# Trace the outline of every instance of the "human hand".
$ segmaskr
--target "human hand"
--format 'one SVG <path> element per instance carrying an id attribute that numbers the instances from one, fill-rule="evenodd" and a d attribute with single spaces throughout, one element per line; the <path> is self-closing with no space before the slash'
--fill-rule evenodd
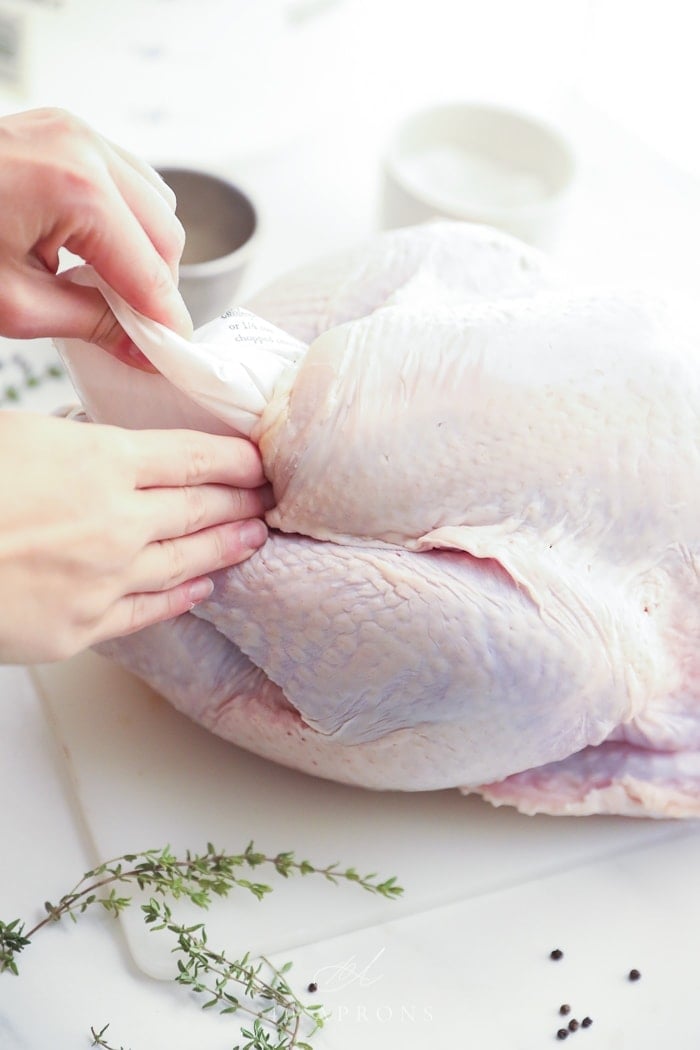
<path id="1" fill-rule="evenodd" d="M 189 610 L 211 592 L 212 582 L 205 574 L 244 560 L 265 541 L 266 527 L 257 517 L 272 503 L 256 447 L 244 439 L 179 430 L 135 431 L 19 412 L 0 412 L 0 599 L 0 662 L 31 663 L 65 658 L 100 641 L 123 635 Z"/>
<path id="2" fill-rule="evenodd" d="M 66 273 L 57 274 L 61 246 L 93 265 L 101 277 L 136 310 L 187 337 L 192 333 L 191 320 L 177 288 L 178 267 L 184 244 L 184 231 L 174 213 L 175 195 L 149 165 L 102 137 L 77 118 L 58 109 L 38 109 L 0 118 L 0 205 L 3 217 L 0 226 L 0 335 L 18 338 L 75 337 L 97 344 L 130 364 L 151 369 L 118 324 L 98 291 L 73 284 Z"/>

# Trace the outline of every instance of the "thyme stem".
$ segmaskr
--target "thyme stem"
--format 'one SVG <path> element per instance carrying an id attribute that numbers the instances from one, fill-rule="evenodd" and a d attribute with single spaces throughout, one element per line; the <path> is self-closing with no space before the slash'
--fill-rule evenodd
<path id="1" fill-rule="evenodd" d="M 315 875 L 336 884 L 342 881 L 353 883 L 366 891 L 394 900 L 404 892 L 393 877 L 379 882 L 376 874 L 360 875 L 355 868 L 342 868 L 336 863 L 319 867 L 289 851 L 271 855 L 257 851 L 251 841 L 240 855 L 217 850 L 210 842 L 203 854 L 188 853 L 179 859 L 167 848 L 117 856 L 86 873 L 56 904 L 44 903 L 46 915 L 25 934 L 25 924 L 18 919 L 8 923 L 0 922 L 0 970 L 18 974 L 17 958 L 40 929 L 69 915 L 74 921 L 92 905 L 98 905 L 116 916 L 132 903 L 130 897 L 117 895 L 118 884 L 131 883 L 154 894 L 141 908 L 145 922 L 153 931 L 166 930 L 176 938 L 177 972 L 175 980 L 196 994 L 208 996 L 201 1008 L 217 1007 L 221 1014 L 241 1013 L 253 1019 L 252 1028 L 241 1028 L 241 1035 L 248 1041 L 232 1050 L 311 1050 L 308 1042 L 301 1040 L 302 1022 L 308 1030 L 306 1040 L 323 1026 L 325 1019 L 321 1005 L 305 1005 L 290 987 L 284 975 L 292 967 L 288 962 L 279 970 L 265 957 L 253 962 L 248 953 L 235 960 L 209 948 L 204 923 L 185 926 L 173 920 L 172 911 L 165 898 L 187 898 L 198 907 L 207 909 L 215 896 L 227 897 L 234 888 L 246 889 L 261 901 L 273 887 L 246 877 L 246 871 L 266 866 L 282 877 Z M 92 1046 L 115 1050 L 104 1037 L 108 1024 L 101 1029 L 91 1028 Z M 278 1042 L 270 1043 L 270 1031 Z M 264 967 L 273 975 L 268 981 Z"/>

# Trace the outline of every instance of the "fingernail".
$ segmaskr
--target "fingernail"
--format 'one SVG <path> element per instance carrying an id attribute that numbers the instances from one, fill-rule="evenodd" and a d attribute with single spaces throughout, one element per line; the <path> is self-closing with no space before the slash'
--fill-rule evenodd
<path id="1" fill-rule="evenodd" d="M 190 608 L 194 608 L 194 606 L 209 597 L 213 591 L 214 587 L 213 579 L 207 577 L 203 577 L 191 581 L 189 589 Z"/>
<path id="2" fill-rule="evenodd" d="M 267 539 L 268 531 L 264 523 L 259 519 L 250 519 L 242 524 L 239 531 L 239 540 L 244 547 L 250 550 L 255 550 L 262 546 Z"/>
<path id="3" fill-rule="evenodd" d="M 170 300 L 170 309 L 171 319 L 169 325 L 176 333 L 189 340 L 192 336 L 193 332 L 193 324 L 191 316 L 182 296 L 174 284 Z"/>

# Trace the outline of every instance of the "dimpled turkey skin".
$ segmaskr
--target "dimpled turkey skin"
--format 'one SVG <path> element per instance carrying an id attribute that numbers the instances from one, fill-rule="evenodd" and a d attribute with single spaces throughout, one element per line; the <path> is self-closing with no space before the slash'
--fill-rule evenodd
<path id="1" fill-rule="evenodd" d="M 466 224 L 436 223 L 383 235 L 347 255 L 281 280 L 247 304 L 251 310 L 310 345 L 296 373 L 280 383 L 253 430 L 278 502 L 267 518 L 273 532 L 266 546 L 243 565 L 217 574 L 214 594 L 191 614 L 103 646 L 101 650 L 146 680 L 182 711 L 220 735 L 273 760 L 320 776 L 377 789 L 426 790 L 455 786 L 528 812 L 688 816 L 700 814 L 700 689 L 697 672 L 700 439 L 700 339 L 693 313 L 683 304 L 636 293 L 574 289 L 541 256 L 508 236 Z"/>

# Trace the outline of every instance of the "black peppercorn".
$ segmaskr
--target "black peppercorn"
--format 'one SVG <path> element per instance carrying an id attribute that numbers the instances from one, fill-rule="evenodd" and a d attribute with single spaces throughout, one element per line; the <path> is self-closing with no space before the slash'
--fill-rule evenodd
<path id="1" fill-rule="evenodd" d="M 315 993 L 317 991 L 318 987 L 317 983 L 315 982 L 311 982 L 307 987 L 307 991 L 311 993 Z"/>
<path id="2" fill-rule="evenodd" d="M 554 960 L 560 960 L 563 956 L 563 951 L 557 948 L 550 952 L 550 958 Z"/>
<path id="3" fill-rule="evenodd" d="M 641 972 L 636 969 L 631 969 L 628 976 L 630 981 L 638 981 L 641 977 Z"/>
<path id="4" fill-rule="evenodd" d="M 568 1030 L 564 1028 L 557 1030 L 557 1039 L 563 1040 L 567 1038 L 569 1034 Z"/>
<path id="5" fill-rule="evenodd" d="M 559 1015 L 568 1015 L 571 1010 L 571 1006 L 568 1004 L 562 1004 L 559 1008 Z"/>
<path id="6" fill-rule="evenodd" d="M 579 1022 L 575 1019 L 571 1019 L 568 1024 L 568 1027 L 571 1032 L 575 1032 L 579 1027 Z"/>
<path id="7" fill-rule="evenodd" d="M 581 1028 L 587 1028 L 591 1026 L 593 1022 L 591 1017 L 587 1016 L 582 1019 L 581 1024 Z"/>

